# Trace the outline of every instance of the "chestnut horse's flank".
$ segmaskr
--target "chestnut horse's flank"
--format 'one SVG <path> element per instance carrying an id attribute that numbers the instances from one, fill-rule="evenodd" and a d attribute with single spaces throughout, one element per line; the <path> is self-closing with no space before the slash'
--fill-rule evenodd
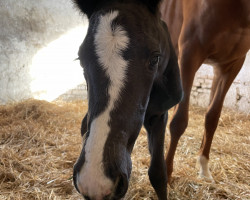
<path id="1" fill-rule="evenodd" d="M 178 141 L 188 125 L 188 114 L 190 94 L 192 85 L 196 71 L 198 70 L 202 63 L 206 63 L 211 64 L 214 68 L 214 77 L 210 97 L 210 103 L 205 118 L 205 127 L 203 139 L 200 150 L 200 155 L 198 160 L 201 166 L 200 176 L 212 179 L 208 166 L 209 154 L 213 137 L 217 126 L 225 96 L 228 90 L 243 64 L 246 54 L 250 47 L 250 0 L 164 0 L 161 6 L 162 17 L 168 25 L 170 34 L 172 38 L 173 44 L 178 55 L 181 77 L 183 83 L 184 97 L 182 101 L 176 106 L 174 115 L 170 124 L 171 140 L 166 160 L 167 164 L 168 176 L 170 177 L 173 170 L 173 160 Z"/>

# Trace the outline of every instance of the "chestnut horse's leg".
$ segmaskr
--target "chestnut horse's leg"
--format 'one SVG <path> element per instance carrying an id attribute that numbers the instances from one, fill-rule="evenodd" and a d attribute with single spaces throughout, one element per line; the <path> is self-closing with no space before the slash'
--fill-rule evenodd
<path id="1" fill-rule="evenodd" d="M 190 43 L 180 45 L 179 61 L 181 77 L 183 88 L 184 95 L 182 100 L 175 108 L 174 114 L 170 123 L 170 130 L 171 138 L 170 143 L 168 149 L 166 160 L 167 165 L 167 169 L 168 181 L 170 181 L 171 176 L 173 169 L 173 161 L 177 145 L 179 140 L 181 136 L 184 132 L 188 124 L 188 114 L 190 94 L 194 78 L 196 72 L 204 61 L 204 57 L 202 54 L 201 47 L 195 46 L 195 42 L 190 41 Z"/>
<path id="2" fill-rule="evenodd" d="M 150 113 L 146 113 L 145 119 L 144 122 L 144 126 L 147 131 L 148 137 L 149 146 L 149 150 L 151 155 L 151 160 L 150 167 L 148 172 L 150 181 L 157 194 L 159 200 L 166 200 L 167 198 L 167 183 L 166 166 L 164 158 L 164 142 L 166 125 L 168 116 L 167 115 L 167 111 L 166 113 L 159 116 L 157 115 L 151 115 Z"/>
<path id="3" fill-rule="evenodd" d="M 215 67 L 215 74 L 211 91 L 210 100 L 210 104 L 205 117 L 205 127 L 203 139 L 200 150 L 200 155 L 198 159 L 200 166 L 200 177 L 204 177 L 213 180 L 210 172 L 208 166 L 209 154 L 213 137 L 218 124 L 219 119 L 221 112 L 225 96 L 233 81 L 237 75 L 241 68 L 244 62 L 245 58 L 245 57 L 233 61 L 233 62 Z"/>

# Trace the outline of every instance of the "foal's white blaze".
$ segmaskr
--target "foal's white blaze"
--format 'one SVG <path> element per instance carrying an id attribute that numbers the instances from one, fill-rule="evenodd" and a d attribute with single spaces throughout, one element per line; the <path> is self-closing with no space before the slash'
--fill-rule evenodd
<path id="1" fill-rule="evenodd" d="M 200 165 L 200 169 L 199 176 L 201 178 L 205 178 L 206 180 L 213 181 L 213 178 L 211 174 L 209 169 L 208 162 L 209 161 L 205 156 L 201 155 L 198 157 L 198 161 Z"/>
<path id="2" fill-rule="evenodd" d="M 117 25 L 111 26 L 112 22 L 118 15 L 118 11 L 112 11 L 100 17 L 96 35 L 94 40 L 99 63 L 104 70 L 107 76 L 110 80 L 110 84 L 108 89 L 109 101 L 104 111 L 92 121 L 90 128 L 90 135 L 86 141 L 85 150 L 85 162 L 79 174 L 77 180 L 78 187 L 81 193 L 86 194 L 91 198 L 100 199 L 111 193 L 112 188 L 115 184 L 104 174 L 103 161 L 104 146 L 110 131 L 109 123 L 110 119 L 110 112 L 114 109 L 125 81 L 126 71 L 128 64 L 123 58 L 121 54 L 128 46 L 129 40 L 125 30 L 121 26 Z"/>

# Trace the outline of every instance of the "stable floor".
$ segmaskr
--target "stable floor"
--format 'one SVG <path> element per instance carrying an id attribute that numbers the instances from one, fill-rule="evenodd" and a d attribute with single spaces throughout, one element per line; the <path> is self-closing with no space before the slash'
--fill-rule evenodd
<path id="1" fill-rule="evenodd" d="M 80 101 L 71 103 L 59 102 L 49 103 L 45 101 L 32 100 L 28 100 L 20 103 L 0 106 L 0 200 L 19 199 L 42 199 L 51 199 L 55 200 L 66 199 L 75 200 L 80 198 L 72 184 L 72 168 L 80 152 L 81 148 L 80 123 L 87 109 L 87 102 Z M 249 116 L 224 109 L 214 139 L 211 151 L 210 168 L 215 181 L 211 183 L 198 179 L 198 170 L 196 166 L 196 159 L 202 138 L 205 109 L 192 106 L 190 112 L 190 119 L 189 126 L 179 143 L 175 159 L 173 177 L 168 189 L 168 195 L 170 200 L 199 200 L 238 199 L 245 200 L 250 199 L 250 139 L 249 134 L 250 120 Z M 157 199 L 148 179 L 147 172 L 150 160 L 147 145 L 146 132 L 142 129 L 132 154 L 133 168 L 130 184 L 125 200 L 153 199 Z M 169 140 L 168 128 L 166 131 L 166 146 Z"/>

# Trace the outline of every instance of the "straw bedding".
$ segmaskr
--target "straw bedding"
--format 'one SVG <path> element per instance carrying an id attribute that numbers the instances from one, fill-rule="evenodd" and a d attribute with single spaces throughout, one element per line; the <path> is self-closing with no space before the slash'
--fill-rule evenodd
<path id="1" fill-rule="evenodd" d="M 0 200 L 15 199 L 81 199 L 72 185 L 72 168 L 74 163 L 78 157 L 81 147 L 80 127 L 81 121 L 87 109 L 87 102 L 74 102 L 70 103 L 60 102 L 49 103 L 44 101 L 32 100 L 28 100 L 20 103 L 0 106 Z M 196 159 L 202 137 L 203 127 L 204 109 L 197 107 L 191 107 L 190 114 L 190 121 L 189 126 L 179 143 L 175 159 L 173 176 L 171 184 L 168 187 L 168 193 L 169 199 L 179 199 L 183 200 L 192 199 L 198 200 L 203 199 L 250 199 L 250 141 L 249 134 L 250 120 L 249 116 L 237 113 L 224 109 L 213 143 L 211 151 L 211 156 L 210 167 L 215 183 L 209 183 L 203 180 L 197 179 Z M 147 141 L 145 132 L 142 128 L 141 134 L 137 140 L 132 156 L 133 164 L 133 170 L 128 191 L 125 199 L 157 199 L 148 179 L 147 172 L 150 159 L 147 148 Z M 169 136 L 167 130 L 166 139 L 167 144 Z"/>

